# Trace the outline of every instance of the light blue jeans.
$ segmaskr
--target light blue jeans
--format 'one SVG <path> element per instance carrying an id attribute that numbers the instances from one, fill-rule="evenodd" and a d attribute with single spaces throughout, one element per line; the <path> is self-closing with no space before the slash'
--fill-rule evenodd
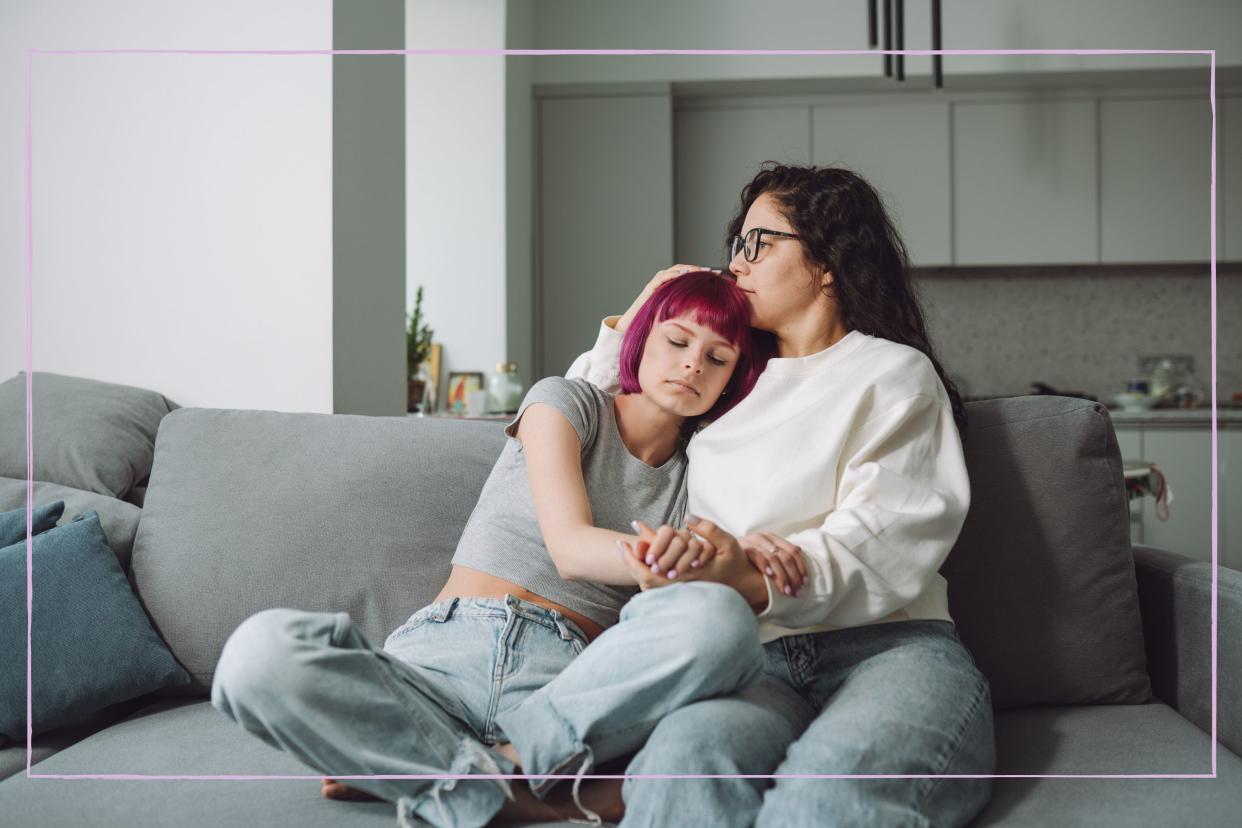
<path id="1" fill-rule="evenodd" d="M 212 705 L 268 744 L 284 749 L 325 776 L 514 773 L 513 764 L 486 746 L 510 740 L 523 760 L 522 774 L 585 774 L 596 764 L 637 751 L 666 712 L 699 700 L 739 691 L 760 677 L 764 657 L 752 611 L 733 589 L 714 584 L 689 583 L 638 594 L 621 609 L 620 622 L 604 632 L 590 648 L 580 628 L 560 613 L 508 596 L 503 599 L 456 598 L 422 608 L 388 637 L 382 650 L 373 647 L 345 614 L 276 609 L 263 611 L 245 620 L 225 643 L 212 686 Z M 503 805 L 509 783 L 503 780 L 349 779 L 346 784 L 396 803 L 400 823 L 465 828 L 487 825 Z M 531 780 L 531 791 L 542 798 L 558 780 Z"/>
<path id="2" fill-rule="evenodd" d="M 994 774 L 995 754 L 990 687 L 949 622 L 928 620 L 876 624 L 823 633 L 790 636 L 767 644 L 763 678 L 733 696 L 700 701 L 668 714 L 627 768 L 630 774 Z M 991 779 L 888 779 L 671 780 L 627 779 L 622 790 L 627 812 L 621 826 L 665 826 L 671 824 L 779 828 L 790 826 L 907 826 L 947 828 L 968 824 L 989 801 Z"/>

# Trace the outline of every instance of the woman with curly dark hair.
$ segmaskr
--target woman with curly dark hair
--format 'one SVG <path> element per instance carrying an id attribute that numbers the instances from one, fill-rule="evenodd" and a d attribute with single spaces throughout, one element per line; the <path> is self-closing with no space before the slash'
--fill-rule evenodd
<path id="1" fill-rule="evenodd" d="M 734 696 L 697 702 L 666 715 L 628 767 L 629 774 L 778 774 L 780 779 L 628 779 L 623 789 L 627 825 L 964 825 L 987 804 L 995 759 L 990 687 L 958 637 L 948 611 L 947 582 L 938 571 L 955 543 L 970 505 L 970 487 L 962 447 L 967 423 L 961 397 L 934 354 L 910 275 L 907 253 L 874 187 L 850 170 L 768 164 L 747 184 L 729 229 L 730 275 L 749 298 L 752 326 L 773 336 L 776 352 L 745 401 L 697 432 L 689 444 L 688 512 L 686 526 L 639 527 L 628 556 L 644 590 L 701 579 L 725 581 L 743 596 L 757 616 L 766 659 L 763 679 Z M 619 341 L 646 296 L 666 279 L 695 266 L 678 265 L 656 274 L 626 316 L 604 320 L 596 346 L 570 369 L 605 389 L 617 386 Z M 713 563 L 742 555 L 753 567 L 725 579 Z M 670 821 L 670 806 L 685 818 Z M 712 563 L 693 565 L 706 552 Z"/>

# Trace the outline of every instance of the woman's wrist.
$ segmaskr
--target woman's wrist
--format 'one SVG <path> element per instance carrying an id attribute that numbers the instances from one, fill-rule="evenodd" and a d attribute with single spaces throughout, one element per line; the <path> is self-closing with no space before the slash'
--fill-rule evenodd
<path id="1" fill-rule="evenodd" d="M 749 572 L 743 576 L 741 583 L 734 586 L 751 607 L 756 616 L 765 611 L 769 605 L 769 593 L 764 575 L 754 568 L 750 568 Z"/>

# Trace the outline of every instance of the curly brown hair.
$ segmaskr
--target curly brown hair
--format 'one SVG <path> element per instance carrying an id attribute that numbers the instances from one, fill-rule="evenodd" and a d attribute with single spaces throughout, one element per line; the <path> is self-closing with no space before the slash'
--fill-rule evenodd
<path id="1" fill-rule="evenodd" d="M 833 274 L 833 283 L 823 289 L 840 306 L 845 328 L 914 347 L 928 357 L 940 378 L 950 400 L 955 421 L 963 442 L 966 438 L 967 416 L 958 388 L 946 374 L 929 340 L 917 291 L 911 279 L 908 253 L 875 188 L 859 174 L 844 168 L 784 165 L 769 160 L 742 190 L 740 206 L 728 226 L 727 240 L 739 234 L 749 208 L 760 195 L 768 194 L 800 238 L 806 259 Z"/>

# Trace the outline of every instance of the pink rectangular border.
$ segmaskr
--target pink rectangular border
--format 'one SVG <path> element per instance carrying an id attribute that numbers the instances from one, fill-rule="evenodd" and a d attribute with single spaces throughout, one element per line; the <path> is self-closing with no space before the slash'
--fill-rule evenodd
<path id="1" fill-rule="evenodd" d="M 436 55 L 503 56 L 598 55 L 627 56 L 675 55 L 758 55 L 791 56 L 863 55 L 1203 55 L 1211 56 L 1210 97 L 1212 116 L 1212 138 L 1210 199 L 1211 227 L 1212 471 L 1212 773 L 1015 773 L 1007 775 L 914 775 L 910 773 L 855 773 L 761 773 L 757 775 L 725 775 L 717 773 L 594 775 L 583 778 L 784 778 L 835 780 L 842 778 L 874 778 L 886 780 L 910 778 L 1088 778 L 1092 780 L 1199 780 L 1217 777 L 1216 755 L 1217 543 L 1216 294 L 1216 50 L 1184 50 L 1089 48 L 1070 50 L 870 50 L 693 50 L 678 48 L 656 48 L 652 50 L 538 50 L 534 48 L 419 48 L 408 50 L 160 50 L 153 48 L 98 48 L 94 50 L 44 50 L 32 47 L 26 54 L 26 777 L 38 780 L 203 780 L 207 781 L 314 780 L 323 776 L 137 775 L 130 773 L 76 773 L 72 776 L 30 772 L 33 752 L 31 721 L 31 633 L 34 626 L 34 588 L 31 560 L 34 524 L 34 430 L 31 407 L 32 311 L 32 288 L 34 269 L 34 118 L 32 103 L 35 55 L 282 55 Z M 388 780 L 457 780 L 461 778 L 497 778 L 501 780 L 537 780 L 541 778 L 575 778 L 571 775 L 494 775 L 475 773 L 468 775 L 337 776 L 338 780 L 377 778 Z"/>

